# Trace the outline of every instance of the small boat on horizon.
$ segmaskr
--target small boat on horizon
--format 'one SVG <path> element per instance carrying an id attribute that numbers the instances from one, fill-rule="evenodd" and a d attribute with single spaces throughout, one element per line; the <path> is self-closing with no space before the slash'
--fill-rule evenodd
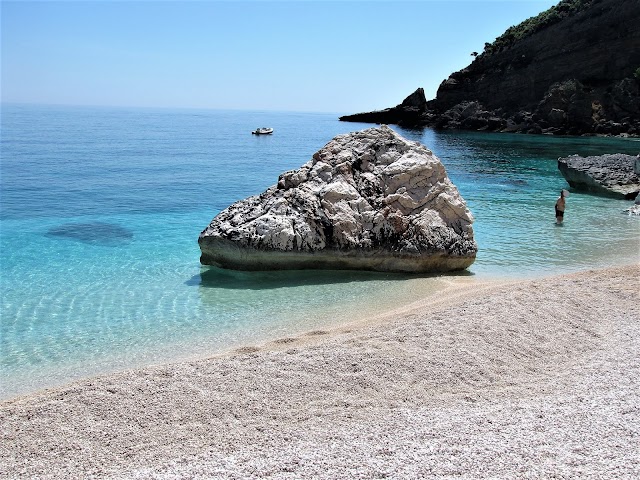
<path id="1" fill-rule="evenodd" d="M 257 130 L 252 131 L 252 134 L 261 135 L 268 134 L 272 134 L 273 132 L 273 128 L 267 127 L 262 127 L 260 128 L 255 129 Z"/>

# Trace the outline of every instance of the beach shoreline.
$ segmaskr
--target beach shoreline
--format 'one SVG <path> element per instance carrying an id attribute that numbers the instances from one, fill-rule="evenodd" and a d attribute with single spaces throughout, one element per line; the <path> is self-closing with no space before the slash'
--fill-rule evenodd
<path id="1" fill-rule="evenodd" d="M 640 474 L 634 447 L 640 416 L 640 405 L 636 393 L 640 385 L 640 265 L 630 265 L 527 280 L 474 281 L 469 276 L 456 279 L 442 292 L 367 320 L 244 347 L 205 359 L 149 367 L 87 379 L 0 403 L 0 470 L 10 478 L 90 476 L 96 478 L 252 478 L 329 478 L 510 477 L 547 478 L 554 475 L 629 478 Z"/>
<path id="2" fill-rule="evenodd" d="M 312 338 L 318 331 L 329 332 L 350 325 L 359 325 L 385 318 L 392 312 L 400 312 L 419 302 L 423 302 L 452 289 L 471 283 L 479 285 L 488 281 L 505 279 L 481 278 L 461 272 L 454 274 L 419 276 L 408 276 L 399 280 L 403 286 L 401 292 L 393 285 L 387 298 L 375 297 L 366 303 L 360 299 L 318 310 L 312 309 L 303 312 L 283 311 L 279 322 L 269 324 L 270 328 L 247 334 L 244 338 L 238 335 L 233 338 L 223 336 L 228 342 L 215 341 L 211 343 L 198 339 L 194 344 L 192 339 L 177 343 L 171 348 L 161 344 L 157 350 L 161 352 L 153 357 L 143 355 L 136 357 L 103 358 L 100 370 L 89 369 L 82 363 L 43 365 L 36 378 L 28 374 L 34 372 L 8 372 L 0 384 L 0 403 L 58 389 L 79 381 L 157 366 L 203 360 L 233 354 L 238 351 L 274 348 L 294 336 L 300 341 Z M 290 285 L 299 286 L 294 280 Z M 366 298 L 366 294 L 360 294 L 360 298 Z M 353 285 L 348 279 L 345 284 Z"/>

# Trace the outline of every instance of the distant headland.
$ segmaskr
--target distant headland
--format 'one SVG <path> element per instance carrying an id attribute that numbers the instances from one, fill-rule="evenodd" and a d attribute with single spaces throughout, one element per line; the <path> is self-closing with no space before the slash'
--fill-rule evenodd
<path id="1" fill-rule="evenodd" d="M 452 74 L 440 84 L 435 99 L 427 101 L 423 89 L 419 88 L 399 105 L 383 110 L 339 117 L 343 121 L 396 124 L 409 127 L 431 127 L 447 129 L 576 135 L 591 134 L 640 136 L 640 13 L 640 2 L 628 0 L 563 0 L 555 6 L 509 29 L 492 43 L 486 43 L 483 53 L 473 52 L 474 60 L 468 67 Z"/>

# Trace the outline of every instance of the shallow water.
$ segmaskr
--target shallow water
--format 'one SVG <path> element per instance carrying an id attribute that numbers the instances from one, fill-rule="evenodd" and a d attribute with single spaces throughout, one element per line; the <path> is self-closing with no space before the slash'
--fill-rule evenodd
<path id="1" fill-rule="evenodd" d="M 371 126 L 336 121 L 337 115 L 261 112 L 146 110 L 46 107 L 3 105 L 2 110 L 2 139 L 0 232 L 2 289 L 1 356 L 2 399 L 75 378 L 153 363 L 200 356 L 242 345 L 313 330 L 376 313 L 444 289 L 445 279 L 358 272 L 227 272 L 200 266 L 197 238 L 215 214 L 236 200 L 260 192 L 277 181 L 280 172 L 299 167 L 335 135 Z M 620 213 L 630 202 L 573 193 L 568 200 L 565 226 L 554 226 L 553 206 L 559 190 L 567 186 L 557 169 L 556 158 L 567 154 L 638 153 L 640 143 L 628 140 L 416 131 L 396 128 L 403 135 L 422 142 L 439 156 L 476 218 L 474 228 L 480 249 L 476 263 L 468 270 L 477 277 L 524 277 L 612 265 L 638 259 L 639 220 Z M 272 136 L 254 136 L 250 132 L 262 124 L 276 128 Z"/>

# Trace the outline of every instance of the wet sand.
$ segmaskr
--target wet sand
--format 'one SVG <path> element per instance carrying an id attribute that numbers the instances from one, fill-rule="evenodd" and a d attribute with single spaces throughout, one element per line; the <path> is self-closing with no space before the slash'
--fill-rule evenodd
<path id="1" fill-rule="evenodd" d="M 438 295 L 371 320 L 243 348 L 208 359 L 146 368 L 90 379 L 0 404 L 0 478 L 431 478 L 639 478 L 638 440 L 640 433 L 640 265 L 630 266 L 517 282 L 479 282 L 465 277 Z"/>

